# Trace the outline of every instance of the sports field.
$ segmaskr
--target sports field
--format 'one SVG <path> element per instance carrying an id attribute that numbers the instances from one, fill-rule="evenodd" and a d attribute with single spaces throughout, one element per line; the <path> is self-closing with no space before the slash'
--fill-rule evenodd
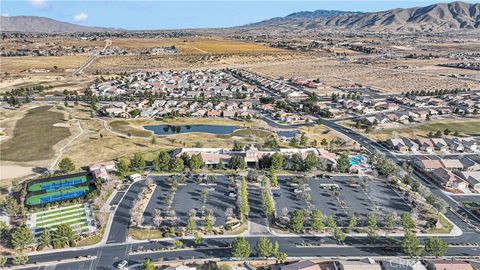
<path id="1" fill-rule="evenodd" d="M 78 204 L 71 206 L 65 207 L 51 211 L 46 211 L 34 214 L 34 234 L 37 235 L 42 232 L 45 228 L 49 228 L 51 230 L 55 230 L 58 225 L 63 224 L 67 224 L 71 226 L 77 233 L 88 231 L 87 212 L 83 204 Z"/>
<path id="2" fill-rule="evenodd" d="M 55 191 L 59 189 L 63 189 L 72 187 L 76 185 L 81 184 L 87 181 L 87 177 L 85 176 L 77 176 L 79 177 L 75 177 L 64 179 L 55 180 L 41 183 L 37 183 L 29 186 L 28 189 L 29 192 L 42 190 L 51 191 Z"/>
<path id="3" fill-rule="evenodd" d="M 49 203 L 63 200 L 72 199 L 83 196 L 84 195 L 90 190 L 90 186 L 84 186 L 76 188 L 71 188 L 59 191 L 45 193 L 32 196 L 27 199 L 26 204 L 32 206 L 37 205 L 43 203 Z"/>

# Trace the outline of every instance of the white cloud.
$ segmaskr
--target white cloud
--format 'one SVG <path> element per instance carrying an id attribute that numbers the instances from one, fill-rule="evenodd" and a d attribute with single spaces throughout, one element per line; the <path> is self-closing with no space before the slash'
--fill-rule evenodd
<path id="1" fill-rule="evenodd" d="M 5 13 L 1 14 L 1 16 L 8 17 L 10 16 L 9 13 Z"/>
<path id="2" fill-rule="evenodd" d="M 45 0 L 28 0 L 29 3 L 36 8 L 42 8 L 47 6 L 47 1 Z"/>
<path id="3" fill-rule="evenodd" d="M 85 12 L 81 12 L 77 14 L 76 14 L 73 19 L 75 22 L 79 22 L 84 21 L 87 19 L 88 19 L 88 14 L 84 13 Z"/>

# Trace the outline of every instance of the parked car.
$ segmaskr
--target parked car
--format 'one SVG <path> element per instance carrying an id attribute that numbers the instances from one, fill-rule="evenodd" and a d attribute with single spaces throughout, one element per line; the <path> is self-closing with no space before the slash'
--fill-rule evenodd
<path id="1" fill-rule="evenodd" d="M 127 260 L 122 260 L 119 264 L 118 262 L 117 269 L 125 269 L 128 265 L 128 264 Z"/>

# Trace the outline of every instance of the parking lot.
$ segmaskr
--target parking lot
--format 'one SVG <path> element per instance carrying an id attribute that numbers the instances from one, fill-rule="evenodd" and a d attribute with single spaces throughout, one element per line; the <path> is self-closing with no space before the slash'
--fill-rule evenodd
<path id="1" fill-rule="evenodd" d="M 399 215 L 402 213 L 411 209 L 395 191 L 384 182 L 377 180 L 367 180 L 366 191 L 364 191 L 361 186 L 362 179 L 358 177 L 346 176 L 331 176 L 330 178 L 322 177 L 308 178 L 309 191 L 313 208 L 321 210 L 325 216 L 331 215 L 335 217 L 337 221 L 342 220 L 346 222 L 349 218 L 354 213 L 361 218 L 370 213 L 374 213 L 378 216 L 391 212 L 395 212 Z M 285 208 L 291 211 L 298 209 L 303 210 L 307 208 L 307 204 L 302 195 L 302 192 L 295 193 L 295 188 L 290 185 L 290 177 L 286 176 L 279 176 L 280 190 L 274 192 L 277 216 L 282 216 Z M 332 183 L 338 185 L 338 189 L 331 187 Z M 352 185 L 352 178 L 355 178 L 356 185 Z"/>
<path id="2" fill-rule="evenodd" d="M 205 209 L 212 209 L 215 219 L 215 226 L 223 226 L 226 222 L 226 209 L 231 208 L 236 214 L 236 197 L 229 197 L 229 182 L 226 176 L 217 176 L 216 184 L 207 186 L 197 183 L 193 178 L 189 178 L 184 184 L 179 185 L 176 191 L 171 208 L 176 213 L 178 226 L 182 227 L 186 226 L 189 214 L 192 208 L 197 211 L 197 217 L 201 218 L 201 213 L 203 201 L 201 193 L 206 186 L 209 189 Z M 153 220 L 155 209 L 161 209 L 164 216 L 167 209 L 166 198 L 171 193 L 170 186 L 167 180 L 169 176 L 150 176 L 154 181 L 157 186 L 144 212 L 144 221 L 143 225 L 154 225 Z M 172 225 L 170 221 L 164 220 L 161 225 Z M 199 219 L 196 224 L 201 225 L 202 223 Z"/>

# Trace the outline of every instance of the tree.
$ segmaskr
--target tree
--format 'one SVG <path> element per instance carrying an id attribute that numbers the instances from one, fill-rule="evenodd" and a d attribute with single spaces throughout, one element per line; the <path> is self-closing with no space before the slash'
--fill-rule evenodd
<path id="1" fill-rule="evenodd" d="M 118 164 L 118 168 L 120 173 L 123 175 L 128 173 L 129 169 L 129 164 L 127 160 L 123 159 L 121 159 Z"/>
<path id="2" fill-rule="evenodd" d="M 437 257 L 435 258 L 441 257 L 445 255 L 448 249 L 448 244 L 444 241 L 441 239 L 437 237 L 427 237 L 425 240 L 425 250 L 431 255 Z"/>
<path id="3" fill-rule="evenodd" d="M 241 197 L 241 206 L 240 210 L 242 217 L 246 217 L 249 213 L 250 212 L 250 208 L 248 202 L 248 195 L 247 182 L 245 178 L 243 177 L 241 181 L 241 191 L 240 189 Z"/>
<path id="4" fill-rule="evenodd" d="M 275 173 L 271 173 L 271 186 L 274 187 L 278 187 L 279 184 L 278 179 L 278 178 Z"/>
<path id="5" fill-rule="evenodd" d="M 334 216 L 330 215 L 327 218 L 327 224 L 329 228 L 333 229 L 337 228 L 337 226 L 336 222 L 333 217 Z"/>
<path id="6" fill-rule="evenodd" d="M 303 231 L 304 227 L 304 216 L 302 211 L 297 209 L 291 212 L 290 213 L 290 223 L 291 229 L 295 232 L 299 233 Z"/>
<path id="7" fill-rule="evenodd" d="M 347 232 L 349 232 L 353 230 L 357 225 L 358 221 L 357 216 L 354 214 L 353 214 L 350 219 L 347 229 Z"/>
<path id="8" fill-rule="evenodd" d="M 284 167 L 284 157 L 282 154 L 278 153 L 274 153 L 271 158 L 271 169 L 276 170 L 282 170 Z"/>
<path id="9" fill-rule="evenodd" d="M 72 228 L 67 224 L 61 224 L 57 226 L 57 230 L 54 233 L 52 239 L 53 237 L 54 246 L 58 248 L 59 247 L 64 247 L 69 245 L 74 247 L 76 239 L 76 236 Z"/>
<path id="10" fill-rule="evenodd" d="M 308 153 L 304 161 L 304 167 L 305 171 L 309 171 L 313 169 L 316 169 L 319 165 L 319 161 L 317 157 L 314 153 L 310 152 L 311 153 Z"/>
<path id="11" fill-rule="evenodd" d="M 239 258 L 245 260 L 250 256 L 251 252 L 251 248 L 249 242 L 243 237 L 237 237 L 232 246 L 232 256 L 236 258 Z"/>
<path id="12" fill-rule="evenodd" d="M 75 170 L 75 166 L 71 159 L 67 157 L 66 157 L 62 159 L 59 164 L 59 167 L 63 173 L 68 173 Z"/>
<path id="13" fill-rule="evenodd" d="M 18 253 L 16 253 L 12 254 L 12 261 L 14 265 L 25 265 L 28 261 L 28 255 L 22 252 Z"/>
<path id="14" fill-rule="evenodd" d="M 378 225 L 377 224 L 377 218 L 375 214 L 371 213 L 369 213 L 367 217 L 367 233 L 368 237 L 371 241 L 375 241 L 376 240 L 378 235 L 377 234 Z"/>
<path id="15" fill-rule="evenodd" d="M 265 257 L 267 258 L 273 255 L 273 246 L 270 240 L 266 237 L 260 237 L 260 238 L 257 242 L 256 248 L 255 248 L 257 253 L 259 257 Z"/>
<path id="16" fill-rule="evenodd" d="M 24 224 L 22 225 L 16 229 L 14 231 L 11 236 L 11 240 L 12 244 L 13 247 L 18 250 L 22 250 L 29 246 L 33 244 L 34 240 L 34 237 L 32 231 L 29 227 Z"/>
<path id="17" fill-rule="evenodd" d="M 132 170 L 139 171 L 143 171 L 145 168 L 146 163 L 145 162 L 143 155 L 139 153 L 136 153 L 130 161 L 130 166 Z"/>
<path id="18" fill-rule="evenodd" d="M 344 232 L 340 229 L 342 228 L 336 227 L 334 230 L 334 232 L 333 237 L 335 241 L 340 244 L 343 243 L 346 237 Z"/>
<path id="19" fill-rule="evenodd" d="M 203 160 L 200 154 L 194 154 L 196 155 L 192 155 L 189 162 L 189 167 L 192 171 L 196 171 L 202 168 L 204 163 L 203 164 Z"/>
<path id="20" fill-rule="evenodd" d="M 405 232 L 410 232 L 415 229 L 416 229 L 416 224 L 415 222 L 409 213 L 404 212 L 401 216 L 401 223 Z"/>
<path id="21" fill-rule="evenodd" d="M 0 255 L 0 267 L 2 267 L 2 269 L 5 265 L 7 261 L 7 258 L 4 256 Z"/>
<path id="22" fill-rule="evenodd" d="M 234 145 L 232 150 L 235 151 L 242 151 L 244 147 L 244 146 L 241 142 L 237 141 L 234 141 Z"/>
<path id="23" fill-rule="evenodd" d="M 286 261 L 288 256 L 287 253 L 283 252 L 278 252 L 276 256 L 275 255 L 277 262 L 278 260 L 281 264 L 282 263 Z"/>
<path id="24" fill-rule="evenodd" d="M 205 216 L 204 221 L 204 225 L 205 229 L 207 232 L 211 232 L 213 230 L 214 224 L 214 218 L 212 214 L 210 213 L 209 213 Z"/>
<path id="25" fill-rule="evenodd" d="M 202 243 L 203 239 L 201 234 L 198 232 L 196 232 L 195 235 L 194 242 L 196 246 L 198 246 Z"/>
<path id="26" fill-rule="evenodd" d="M 175 158 L 170 160 L 170 165 L 169 167 L 170 171 L 177 172 L 182 172 L 185 168 L 184 161 L 181 157 L 177 157 Z"/>
<path id="27" fill-rule="evenodd" d="M 394 228 L 396 224 L 397 220 L 397 217 L 395 212 L 390 212 L 386 214 L 384 218 L 384 222 L 386 229 L 388 229 L 390 230 Z"/>
<path id="28" fill-rule="evenodd" d="M 188 219 L 186 228 L 187 232 L 191 233 L 195 231 L 197 228 L 197 226 L 196 221 L 194 216 L 190 215 Z"/>
<path id="29" fill-rule="evenodd" d="M 148 258 L 144 260 L 143 265 L 143 269 L 146 270 L 153 270 L 157 269 L 157 268 L 153 262 L 150 258 Z"/>
<path id="30" fill-rule="evenodd" d="M 165 151 L 161 151 L 158 156 L 159 168 L 159 170 L 163 171 L 167 171 L 169 170 L 170 162 L 170 155 Z"/>
<path id="31" fill-rule="evenodd" d="M 411 257 L 418 256 L 422 253 L 423 249 L 420 245 L 420 241 L 416 236 L 416 235 L 409 231 L 406 231 L 404 237 L 403 237 L 400 245 L 404 253 Z"/>
<path id="32" fill-rule="evenodd" d="M 238 169 L 245 169 L 246 167 L 245 161 L 243 157 L 239 156 L 235 156 L 231 157 L 228 163 L 228 167 L 231 169 L 237 170 Z"/>
<path id="33" fill-rule="evenodd" d="M 340 156 L 338 160 L 337 161 L 337 168 L 341 173 L 345 173 L 348 172 L 349 166 L 350 168 L 349 153 L 347 152 L 343 152 Z"/>
<path id="34" fill-rule="evenodd" d="M 51 240 L 51 236 L 49 228 L 44 228 L 44 229 L 40 236 L 40 240 L 39 242 L 41 247 L 46 247 L 50 246 Z"/>
<path id="35" fill-rule="evenodd" d="M 324 218 L 323 214 L 320 209 L 315 209 L 312 214 L 311 221 L 312 219 L 311 224 L 312 230 L 317 231 L 323 231 L 324 229 Z"/>

